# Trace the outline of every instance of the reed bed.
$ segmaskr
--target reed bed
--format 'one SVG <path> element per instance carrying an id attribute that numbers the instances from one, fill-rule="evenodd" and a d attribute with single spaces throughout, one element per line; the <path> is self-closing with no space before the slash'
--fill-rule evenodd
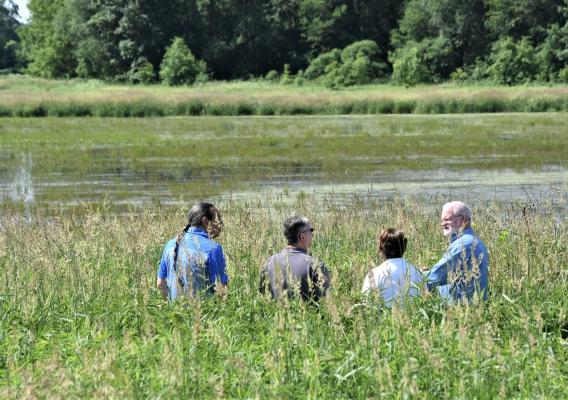
<path id="1" fill-rule="evenodd" d="M 0 398 L 190 398 L 536 398 L 564 398 L 568 396 L 568 264 L 568 232 L 566 199 L 562 193 L 553 201 L 536 204 L 477 203 L 474 208 L 474 227 L 491 252 L 490 294 L 488 303 L 469 306 L 444 306 L 436 296 L 427 295 L 403 309 L 379 312 L 379 304 L 358 294 L 365 274 L 377 261 L 374 240 L 378 229 L 389 226 L 402 228 L 411 239 L 406 258 L 418 265 L 432 265 L 447 246 L 438 229 L 438 211 L 409 198 L 383 202 L 371 197 L 357 196 L 340 201 L 302 196 L 292 205 L 273 197 L 260 202 L 226 202 L 219 205 L 226 223 L 220 240 L 226 252 L 231 280 L 227 298 L 215 296 L 199 301 L 189 300 L 168 304 L 154 288 L 157 264 L 164 243 L 184 226 L 186 208 L 153 208 L 117 215 L 109 208 L 78 208 L 55 213 L 37 209 L 26 218 L 5 211 L 0 216 Z M 333 291 L 317 308 L 298 302 L 273 302 L 257 293 L 259 265 L 272 253 L 282 248 L 281 219 L 295 210 L 310 217 L 316 230 L 312 253 L 326 262 L 333 274 Z"/>
<path id="2" fill-rule="evenodd" d="M 515 87 L 493 86 L 464 86 L 453 84 L 437 85 L 408 88 L 389 85 L 372 85 L 340 90 L 332 90 L 317 86 L 294 86 L 263 82 L 213 82 L 193 87 L 171 88 L 158 85 L 141 86 L 111 85 L 96 81 L 53 81 L 27 77 L 9 76 L 0 78 L 0 117 L 69 117 L 73 116 L 122 117 L 188 116 L 214 115 L 218 116 L 255 115 L 334 115 L 357 114 L 423 114 L 568 111 L 568 88 L 564 86 L 533 86 Z"/>

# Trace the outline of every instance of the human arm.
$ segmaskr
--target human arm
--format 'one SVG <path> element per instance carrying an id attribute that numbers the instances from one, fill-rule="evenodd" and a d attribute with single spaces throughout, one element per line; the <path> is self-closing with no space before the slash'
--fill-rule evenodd
<path id="1" fill-rule="evenodd" d="M 370 272 L 365 276 L 363 284 L 361 291 L 362 294 L 369 292 L 372 286 L 371 283 L 373 279 L 373 273 L 372 271 L 368 271 Z"/>
<path id="2" fill-rule="evenodd" d="M 163 255 L 159 265 L 158 271 L 157 282 L 157 288 L 162 292 L 163 296 L 167 298 L 169 293 L 166 277 L 167 277 L 167 265 L 165 257 L 165 255 Z"/>
<path id="3" fill-rule="evenodd" d="M 314 294 L 314 298 L 317 299 L 326 295 L 329 289 L 331 284 L 331 280 L 330 273 L 326 266 L 323 262 L 319 262 L 314 265 L 310 269 L 310 276 L 312 283 L 312 293 Z"/>
<path id="4" fill-rule="evenodd" d="M 455 240 L 450 246 L 446 252 L 442 257 L 429 271 L 425 271 L 424 274 L 426 278 L 428 291 L 432 291 L 434 287 L 446 285 L 448 284 L 448 275 L 454 274 L 461 263 L 463 258 L 463 247 L 459 240 Z"/>
<path id="5" fill-rule="evenodd" d="M 209 258 L 209 277 L 211 284 L 215 285 L 219 281 L 222 285 L 227 286 L 229 278 L 226 273 L 226 263 L 224 253 L 221 245 L 216 245 L 211 251 Z"/>
<path id="6" fill-rule="evenodd" d="M 268 262 L 263 265 L 262 265 L 260 269 L 259 284 L 259 291 L 261 294 L 265 294 L 266 292 L 267 287 L 268 283 L 268 278 L 267 276 L 268 272 L 267 267 L 268 269 Z"/>
<path id="7" fill-rule="evenodd" d="M 370 294 L 372 290 L 381 291 L 384 287 L 384 276 L 379 267 L 371 270 L 366 274 L 361 291 L 362 294 Z"/>
<path id="8" fill-rule="evenodd" d="M 157 287 L 162 293 L 164 297 L 167 297 L 168 295 L 168 290 L 167 283 L 166 279 L 157 278 Z"/>

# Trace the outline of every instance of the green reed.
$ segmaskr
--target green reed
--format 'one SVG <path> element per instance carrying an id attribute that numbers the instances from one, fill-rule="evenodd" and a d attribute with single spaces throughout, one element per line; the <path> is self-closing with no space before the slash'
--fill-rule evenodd
<path id="1" fill-rule="evenodd" d="M 388 203 L 364 195 L 345 199 L 300 197 L 293 205 L 272 198 L 259 202 L 227 202 L 219 204 L 226 224 L 220 240 L 225 248 L 231 280 L 227 299 L 215 297 L 167 304 L 155 289 L 156 270 L 163 244 L 183 227 L 186 208 L 153 208 L 117 215 L 111 209 L 91 207 L 46 213 L 42 209 L 32 212 L 31 221 L 5 211 L 0 217 L 0 396 L 4 398 L 84 397 L 89 398 L 269 398 L 426 398 L 565 397 L 568 393 L 568 302 L 566 294 L 568 279 L 568 236 L 565 192 L 560 192 L 552 205 L 478 203 L 474 208 L 474 227 L 491 251 L 490 300 L 484 305 L 445 307 L 436 296 L 426 296 L 403 309 L 378 313 L 378 304 L 359 295 L 365 273 L 378 261 L 374 242 L 377 230 L 391 225 L 403 229 L 410 239 L 406 259 L 418 265 L 432 265 L 447 246 L 438 229 L 438 212 L 411 199 L 396 199 Z M 283 217 L 294 211 L 308 215 L 316 229 L 313 254 L 325 261 L 333 274 L 333 290 L 318 308 L 295 301 L 275 303 L 257 293 L 259 266 L 269 255 L 283 246 L 280 224 Z"/>
<path id="2" fill-rule="evenodd" d="M 371 85 L 339 90 L 332 90 L 316 85 L 299 86 L 278 84 L 260 81 L 238 82 L 212 82 L 192 87 L 179 87 L 173 88 L 160 85 L 112 85 L 97 81 L 67 80 L 48 80 L 23 76 L 0 76 L 0 117 L 83 117 L 87 116 L 110 117 L 202 116 L 275 115 L 399 114 L 484 113 L 507 112 L 553 112 L 568 111 L 568 89 L 564 86 L 531 86 L 509 87 L 490 85 L 463 86 L 458 84 L 433 85 L 408 88 L 389 85 Z"/>

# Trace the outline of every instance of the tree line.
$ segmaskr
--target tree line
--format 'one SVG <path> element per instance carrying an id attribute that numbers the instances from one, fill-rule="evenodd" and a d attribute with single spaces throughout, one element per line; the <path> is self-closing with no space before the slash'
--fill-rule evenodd
<path id="1" fill-rule="evenodd" d="M 507 85 L 531 82 L 568 82 L 568 0 L 357 0 L 29 0 L 30 21 L 22 25 L 16 18 L 17 9 L 12 0 L 0 0 L 0 69 L 15 68 L 30 74 L 50 78 L 96 78 L 110 81 L 186 83 L 210 79 L 229 80 L 261 77 L 299 84 L 306 81 L 315 81 L 334 87 L 391 80 L 408 85 L 455 80 L 490 80 Z"/>

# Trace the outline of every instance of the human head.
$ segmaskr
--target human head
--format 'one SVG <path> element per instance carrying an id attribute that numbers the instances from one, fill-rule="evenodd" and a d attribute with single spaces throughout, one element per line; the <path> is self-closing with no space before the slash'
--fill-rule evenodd
<path id="1" fill-rule="evenodd" d="M 307 218 L 298 215 L 294 215 L 285 219 L 283 223 L 283 233 L 286 238 L 288 245 L 293 245 L 307 250 L 312 245 L 312 234 L 313 230 Z"/>
<path id="2" fill-rule="evenodd" d="M 382 231 L 378 237 L 377 244 L 379 252 L 387 259 L 397 258 L 401 258 L 406 250 L 407 240 L 402 231 L 394 228 L 387 228 Z"/>
<path id="3" fill-rule="evenodd" d="M 198 202 L 193 205 L 188 215 L 188 226 L 200 227 L 206 230 L 211 237 L 217 237 L 220 233 L 223 225 L 221 215 L 217 209 L 212 203 L 202 202 Z"/>
<path id="4" fill-rule="evenodd" d="M 441 215 L 441 224 L 444 236 L 449 236 L 455 233 L 459 233 L 463 229 L 468 227 L 471 225 L 472 213 L 470 208 L 464 203 L 460 201 L 455 201 L 444 204 Z"/>

